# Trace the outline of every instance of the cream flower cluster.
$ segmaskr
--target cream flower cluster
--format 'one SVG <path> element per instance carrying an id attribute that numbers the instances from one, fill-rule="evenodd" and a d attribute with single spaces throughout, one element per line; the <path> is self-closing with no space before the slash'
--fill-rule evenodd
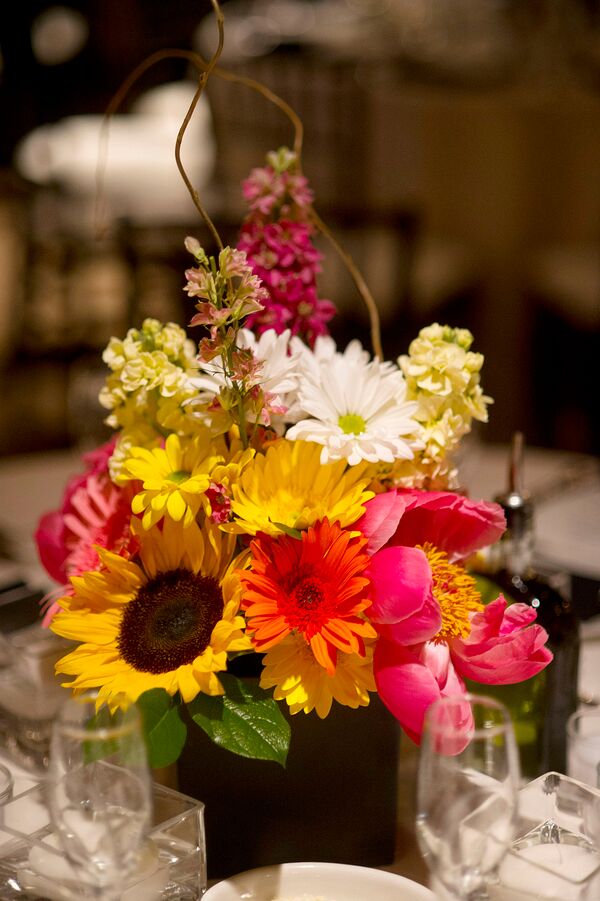
<path id="1" fill-rule="evenodd" d="M 331 337 L 318 337 L 313 350 L 285 330 L 281 335 L 270 329 L 257 338 L 248 330 L 239 331 L 239 348 L 250 351 L 257 363 L 255 375 L 248 378 L 251 391 L 253 378 L 265 399 L 263 422 L 279 436 L 321 444 L 321 464 L 345 459 L 350 466 L 365 461 L 377 466 L 376 479 L 405 487 L 446 488 L 456 478 L 449 456 L 469 430 L 473 419 L 486 420 L 488 399 L 482 392 L 478 379 L 483 357 L 469 350 L 473 338 L 467 330 L 434 325 L 422 330 L 398 364 L 373 359 L 357 340 L 352 342 L 340 353 Z M 103 356 L 112 371 L 101 394 L 101 403 L 111 411 L 106 423 L 121 430 L 111 462 L 111 476 L 118 479 L 131 446 L 156 447 L 169 430 L 185 437 L 207 431 L 214 435 L 226 433 L 235 422 L 233 412 L 219 405 L 221 393 L 228 380 L 222 359 L 200 360 L 196 346 L 178 325 L 161 326 L 156 320 L 146 319 L 141 330 L 131 329 L 123 342 L 112 338 Z"/>
<path id="2" fill-rule="evenodd" d="M 395 475 L 400 484 L 422 487 L 445 487 L 454 482 L 456 475 L 449 456 L 457 447 L 461 439 L 470 431 L 473 419 L 483 422 L 487 422 L 487 405 L 493 401 L 483 393 L 480 383 L 480 373 L 483 362 L 483 355 L 470 350 L 474 338 L 469 330 L 435 324 L 421 330 L 417 338 L 409 345 L 409 354 L 398 357 L 398 363 L 406 379 L 407 397 L 418 404 L 413 417 L 422 425 L 424 448 L 410 464 L 396 470 Z"/>
<path id="3" fill-rule="evenodd" d="M 142 438 L 145 446 L 156 444 L 167 429 L 183 433 L 194 433 L 195 427 L 194 420 L 186 415 L 184 404 L 195 393 L 189 382 L 190 376 L 197 372 L 196 347 L 181 327 L 173 323 L 162 325 L 158 320 L 147 318 L 140 329 L 130 329 L 123 341 L 112 337 L 102 356 L 111 371 L 98 397 L 102 406 L 110 412 L 105 422 L 113 428 L 123 430 L 119 437 L 120 451 L 126 446 L 138 444 Z M 118 466 L 121 455 L 118 451 L 110 467 Z"/>

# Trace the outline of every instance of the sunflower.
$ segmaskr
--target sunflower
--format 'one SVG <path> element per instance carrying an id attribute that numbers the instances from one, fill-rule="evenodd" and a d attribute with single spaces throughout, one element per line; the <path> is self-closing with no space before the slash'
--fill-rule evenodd
<path id="1" fill-rule="evenodd" d="M 250 569 L 239 574 L 245 588 L 243 603 L 254 647 L 261 652 L 273 647 L 291 633 L 299 634 L 310 647 L 316 661 L 333 677 L 336 667 L 337 651 L 365 656 L 364 639 L 377 637 L 374 629 L 362 614 L 370 606 L 369 591 L 370 581 L 363 575 L 370 561 L 365 549 L 367 542 L 325 519 L 303 533 L 300 540 L 285 535 L 277 538 L 264 535 L 252 541 Z"/>
<path id="2" fill-rule="evenodd" d="M 324 718 L 329 714 L 333 700 L 354 709 L 369 705 L 369 693 L 376 690 L 373 672 L 373 644 L 367 642 L 365 655 L 338 653 L 335 672 L 331 675 L 317 662 L 310 648 L 301 636 L 290 635 L 265 654 L 260 684 L 265 689 L 274 688 L 273 696 L 277 701 L 285 700 L 292 714 L 302 711 L 309 713 L 314 709 L 320 718 Z"/>
<path id="3" fill-rule="evenodd" d="M 216 673 L 226 669 L 228 651 L 248 650 L 251 646 L 243 631 L 245 619 L 238 613 L 241 590 L 234 568 L 240 565 L 240 558 L 232 561 L 233 537 L 223 535 L 208 522 L 202 530 L 194 523 L 188 528 L 165 517 L 163 528 L 146 531 L 138 527 L 140 543 L 139 562 L 125 559 L 111 552 L 99 549 L 102 570 L 72 578 L 74 593 L 60 601 L 63 611 L 54 617 L 50 627 L 58 634 L 82 643 L 57 663 L 57 671 L 75 678 L 66 685 L 76 691 L 99 687 L 101 696 L 109 699 L 122 692 L 134 700 L 147 689 L 162 688 L 172 695 L 179 692 L 186 703 L 201 692 L 211 695 L 223 694 L 223 689 Z"/>
<path id="4" fill-rule="evenodd" d="M 215 467 L 224 462 L 224 456 L 219 452 L 207 432 L 193 438 L 181 439 L 175 434 L 168 435 L 164 448 L 131 447 L 122 469 L 119 479 L 120 484 L 132 480 L 140 480 L 143 484 L 143 490 L 135 495 L 132 504 L 132 513 L 143 514 L 142 522 L 145 529 L 149 529 L 167 515 L 172 519 L 187 526 L 192 524 L 198 511 L 205 500 L 204 496 L 211 483 L 211 474 Z"/>
<path id="5" fill-rule="evenodd" d="M 233 486 L 232 512 L 236 521 L 229 530 L 255 535 L 259 532 L 272 535 L 282 534 L 282 526 L 302 531 L 324 517 L 344 527 L 354 523 L 362 514 L 366 502 L 375 495 L 366 489 L 370 479 L 364 465 L 348 468 L 345 460 L 327 464 L 320 464 L 321 447 L 317 444 L 301 441 L 291 442 L 284 439 L 269 447 L 266 454 L 257 454 Z"/>

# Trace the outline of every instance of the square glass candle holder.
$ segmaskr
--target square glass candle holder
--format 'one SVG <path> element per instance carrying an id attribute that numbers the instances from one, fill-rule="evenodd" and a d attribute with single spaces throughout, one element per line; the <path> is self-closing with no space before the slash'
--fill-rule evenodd
<path id="1" fill-rule="evenodd" d="M 153 790 L 153 818 L 147 841 L 140 854 L 137 870 L 128 880 L 122 894 L 122 901 L 195 901 L 205 893 L 207 882 L 203 804 L 192 798 L 154 783 Z M 28 901 L 75 901 L 92 897 L 67 863 L 51 823 L 45 800 L 45 783 L 39 781 L 0 808 L 0 898 Z"/>
<path id="2" fill-rule="evenodd" d="M 600 791 L 561 774 L 550 772 L 527 784 L 519 791 L 518 820 L 516 838 L 500 867 L 498 884 L 489 886 L 490 901 L 596 901 L 600 898 Z"/>

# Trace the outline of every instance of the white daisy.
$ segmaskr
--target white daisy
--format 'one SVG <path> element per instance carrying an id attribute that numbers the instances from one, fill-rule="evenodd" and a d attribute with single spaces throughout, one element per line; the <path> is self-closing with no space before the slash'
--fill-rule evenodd
<path id="1" fill-rule="evenodd" d="M 260 375 L 260 387 L 271 394 L 271 405 L 284 408 L 285 412 L 281 414 L 270 414 L 270 425 L 278 435 L 282 435 L 286 424 L 297 421 L 303 412 L 297 407 L 297 396 L 300 376 L 299 371 L 300 354 L 298 348 L 292 346 L 289 329 L 278 335 L 274 329 L 268 329 L 257 338 L 252 331 L 245 329 L 239 333 L 239 347 L 247 347 L 252 349 L 255 357 L 264 363 Z"/>
<path id="2" fill-rule="evenodd" d="M 317 337 L 312 349 L 299 337 L 293 336 L 290 341 L 290 349 L 301 357 L 303 362 L 303 367 L 311 367 L 332 360 L 338 353 L 335 341 L 330 335 L 322 335 Z M 353 340 L 347 346 L 343 353 L 344 359 L 365 363 L 369 362 L 369 353 L 362 346 L 358 340 Z"/>
<path id="3" fill-rule="evenodd" d="M 282 398 L 295 395 L 298 385 L 298 353 L 289 354 L 288 350 L 290 342 L 290 331 L 286 330 L 278 335 L 274 329 L 268 329 L 257 338 L 251 330 L 244 329 L 239 332 L 238 341 L 240 348 L 250 348 L 256 358 L 264 363 L 260 375 L 260 382 L 262 389 Z"/>
<path id="4" fill-rule="evenodd" d="M 252 349 L 254 357 L 263 363 L 259 376 L 259 382 L 262 389 L 271 394 L 271 405 L 285 407 L 288 411 L 295 405 L 299 379 L 298 366 L 299 354 L 297 349 L 290 354 L 287 350 L 290 346 L 290 330 L 278 334 L 272 329 L 266 330 L 258 339 L 251 330 L 243 329 L 238 334 L 238 347 Z M 191 401 L 192 406 L 199 406 L 200 410 L 195 414 L 205 418 L 215 418 L 213 414 L 208 413 L 206 409 L 227 383 L 220 360 L 216 358 L 209 364 L 200 364 L 201 372 L 190 378 L 189 383 L 198 390 L 198 396 Z M 281 433 L 284 429 L 284 421 L 288 422 L 296 420 L 287 413 L 281 415 L 271 415 L 271 426 Z"/>
<path id="5" fill-rule="evenodd" d="M 402 372 L 391 362 L 368 361 L 368 356 L 358 341 L 350 344 L 344 353 L 323 356 L 319 359 L 313 354 L 302 355 L 300 360 L 301 380 L 297 400 L 309 418 L 303 418 L 285 433 L 290 440 L 306 440 L 322 444 L 321 463 L 346 458 L 351 466 L 361 461 L 390 463 L 398 459 L 413 459 L 413 450 L 421 445 L 417 437 L 421 429 L 413 416 L 418 404 L 406 400 L 406 387 Z"/>

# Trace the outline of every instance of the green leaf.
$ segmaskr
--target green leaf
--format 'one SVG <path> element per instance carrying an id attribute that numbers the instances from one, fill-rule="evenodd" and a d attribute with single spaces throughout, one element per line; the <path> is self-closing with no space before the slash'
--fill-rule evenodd
<path id="1" fill-rule="evenodd" d="M 272 696 L 258 686 L 256 682 L 249 680 L 241 680 L 229 674 L 218 674 L 225 689 L 226 695 L 214 697 L 200 694 L 186 706 L 194 722 L 203 729 L 216 744 L 240 756 L 275 761 L 285 767 L 290 739 L 290 726 Z"/>
<path id="2" fill-rule="evenodd" d="M 299 540 L 302 538 L 302 533 L 301 531 L 288 526 L 282 523 L 273 521 L 273 525 L 289 536 Z"/>
<path id="3" fill-rule="evenodd" d="M 137 704 L 141 713 L 148 752 L 150 767 L 155 768 L 162 768 L 176 761 L 181 753 L 187 737 L 187 728 L 181 718 L 179 706 L 164 689 L 156 688 L 144 692 L 138 699 Z"/>
<path id="4" fill-rule="evenodd" d="M 509 605 L 515 602 L 515 598 L 493 580 L 483 575 L 473 573 L 477 588 L 480 593 L 482 603 L 486 605 L 497 598 L 501 592 Z"/>

